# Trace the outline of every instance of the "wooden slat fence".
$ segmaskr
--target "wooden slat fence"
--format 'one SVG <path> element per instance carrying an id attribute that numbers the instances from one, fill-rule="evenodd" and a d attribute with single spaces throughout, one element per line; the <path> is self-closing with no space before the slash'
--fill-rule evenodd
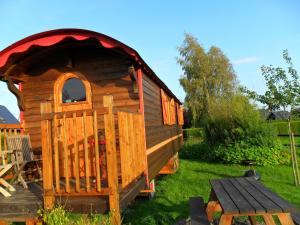
<path id="1" fill-rule="evenodd" d="M 82 110 L 73 112 L 47 113 L 42 115 L 42 123 L 46 121 L 49 125 L 47 128 L 47 132 L 42 132 L 42 137 L 45 138 L 50 137 L 50 145 L 52 146 L 50 154 L 53 159 L 53 164 L 50 165 L 53 172 L 53 179 L 50 181 L 54 191 L 54 195 L 68 194 L 71 195 L 86 194 L 90 192 L 97 195 L 103 194 L 101 185 L 100 166 L 99 160 L 100 156 L 98 141 L 97 112 L 89 110 Z"/>
<path id="2" fill-rule="evenodd" d="M 42 147 L 43 165 L 44 203 L 45 207 L 53 207 L 55 196 L 83 196 L 108 195 L 110 208 L 113 213 L 114 224 L 120 224 L 120 208 L 119 195 L 122 190 L 142 176 L 146 169 L 146 151 L 143 115 L 139 113 L 121 112 L 116 112 L 113 108 L 113 100 L 112 96 L 103 96 L 103 109 L 99 110 L 85 110 L 53 113 L 51 103 L 47 102 L 41 104 L 41 117 Z M 121 188 L 119 188 L 120 181 L 118 171 L 118 164 L 121 164 Z M 118 158 L 118 150 L 121 154 Z M 107 173 L 107 177 L 101 177 Z M 104 168 L 106 173 L 102 173 Z M 100 130 L 98 126 L 102 126 Z"/>
<path id="3" fill-rule="evenodd" d="M 146 168 L 146 162 L 145 139 L 145 135 L 143 127 L 143 118 L 140 113 L 136 113 L 118 112 L 119 141 L 120 149 L 121 165 L 122 187 L 124 188 L 141 176 L 144 172 Z"/>
<path id="4" fill-rule="evenodd" d="M 5 151 L 9 150 L 7 146 L 6 137 L 9 136 L 14 135 L 20 133 L 21 129 L 21 125 L 19 124 L 0 124 L 0 151 Z M 5 164 L 6 162 L 6 155 L 5 153 L 3 159 L 1 156 L 2 163 Z"/>

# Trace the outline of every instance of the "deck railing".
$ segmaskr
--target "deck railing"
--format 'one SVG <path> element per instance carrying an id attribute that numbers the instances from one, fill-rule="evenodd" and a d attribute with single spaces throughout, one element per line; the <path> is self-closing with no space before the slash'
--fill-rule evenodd
<path id="1" fill-rule="evenodd" d="M 51 103 L 47 102 L 41 104 L 42 158 L 43 156 L 43 167 L 44 203 L 45 207 L 51 207 L 54 203 L 54 197 L 63 195 L 74 196 L 108 195 L 110 208 L 114 215 L 115 224 L 120 224 L 120 216 L 119 212 L 120 202 L 119 197 L 120 191 L 143 175 L 146 169 L 146 157 L 144 125 L 143 117 L 140 113 L 120 112 L 114 112 L 113 107 L 113 100 L 112 96 L 104 96 L 103 101 L 103 108 L 100 110 L 82 110 L 78 111 L 53 113 Z M 104 147 L 100 139 L 103 134 L 105 138 Z M 102 176 L 107 173 L 107 178 Z M 99 124 L 102 129 L 99 129 Z M 120 179 L 121 184 L 119 189 Z"/>
<path id="2" fill-rule="evenodd" d="M 8 149 L 6 139 L 7 136 L 13 135 L 19 133 L 20 133 L 21 129 L 21 125 L 19 124 L 0 124 L 0 151 L 7 151 Z M 7 154 L 1 154 L 1 159 L 3 164 L 7 163 L 6 162 L 6 158 Z"/>

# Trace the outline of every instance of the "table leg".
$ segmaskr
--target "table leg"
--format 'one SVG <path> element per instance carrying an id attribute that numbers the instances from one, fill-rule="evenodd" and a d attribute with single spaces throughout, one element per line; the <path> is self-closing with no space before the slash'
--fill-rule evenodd
<path id="1" fill-rule="evenodd" d="M 256 217 L 254 216 L 249 216 L 249 220 L 251 224 L 252 225 L 256 225 L 257 224 Z"/>
<path id="2" fill-rule="evenodd" d="M 231 215 L 225 215 L 223 214 L 220 218 L 219 225 L 231 225 L 233 220 L 233 216 Z"/>
<path id="3" fill-rule="evenodd" d="M 295 225 L 291 217 L 290 213 L 281 213 L 277 214 L 277 215 L 279 219 L 281 224 L 284 225 Z"/>
<path id="4" fill-rule="evenodd" d="M 266 224 L 267 225 L 276 225 L 276 223 L 275 223 L 271 214 L 266 214 L 264 215 L 263 216 L 264 220 Z"/>
<path id="5" fill-rule="evenodd" d="M 206 211 L 207 215 L 209 221 L 212 222 L 213 220 L 213 216 L 215 212 L 216 205 L 219 204 L 215 201 L 209 201 L 207 205 Z"/>

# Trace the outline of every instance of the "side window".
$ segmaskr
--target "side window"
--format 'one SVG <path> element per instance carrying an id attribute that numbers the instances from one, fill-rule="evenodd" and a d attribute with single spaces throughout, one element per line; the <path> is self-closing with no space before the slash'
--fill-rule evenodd
<path id="1" fill-rule="evenodd" d="M 163 121 L 164 125 L 172 125 L 176 124 L 176 117 L 175 104 L 174 99 L 170 99 L 161 88 L 161 93 L 162 107 Z"/>
<path id="2" fill-rule="evenodd" d="M 177 103 L 177 108 L 178 122 L 179 125 L 183 125 L 184 123 L 184 117 L 183 113 L 184 111 L 183 107 L 178 104 Z"/>
<path id="3" fill-rule="evenodd" d="M 65 82 L 62 89 L 62 103 L 83 102 L 84 101 L 86 101 L 86 89 L 82 81 L 78 78 L 73 77 L 65 81 Z"/>

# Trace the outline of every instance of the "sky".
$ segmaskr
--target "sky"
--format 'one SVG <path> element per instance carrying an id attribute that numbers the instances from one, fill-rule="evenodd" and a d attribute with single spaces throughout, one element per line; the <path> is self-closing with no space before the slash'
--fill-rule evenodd
<path id="1" fill-rule="evenodd" d="M 207 50 L 213 45 L 219 47 L 231 61 L 240 84 L 260 93 L 265 92 L 265 86 L 260 70 L 261 65 L 284 66 L 282 51 L 288 49 L 296 69 L 300 72 L 300 1 L 296 0 L 217 0 L 173 1 L 169 0 L 159 1 L 154 0 L 148 1 L 138 0 L 134 1 L 126 0 L 105 1 L 97 0 L 82 1 L 70 0 L 0 0 L 0 50 L 23 38 L 42 31 L 61 28 L 81 28 L 96 31 L 112 37 L 135 49 L 145 61 L 166 84 L 179 99 L 184 100 L 185 94 L 179 83 L 179 79 L 183 73 L 175 58 L 179 56 L 177 48 L 183 43 L 184 33 L 189 33 L 196 37 L 201 45 Z M 5 105 L 18 119 L 19 113 L 15 97 L 8 91 L 5 84 L 0 81 L 0 105 Z"/>

